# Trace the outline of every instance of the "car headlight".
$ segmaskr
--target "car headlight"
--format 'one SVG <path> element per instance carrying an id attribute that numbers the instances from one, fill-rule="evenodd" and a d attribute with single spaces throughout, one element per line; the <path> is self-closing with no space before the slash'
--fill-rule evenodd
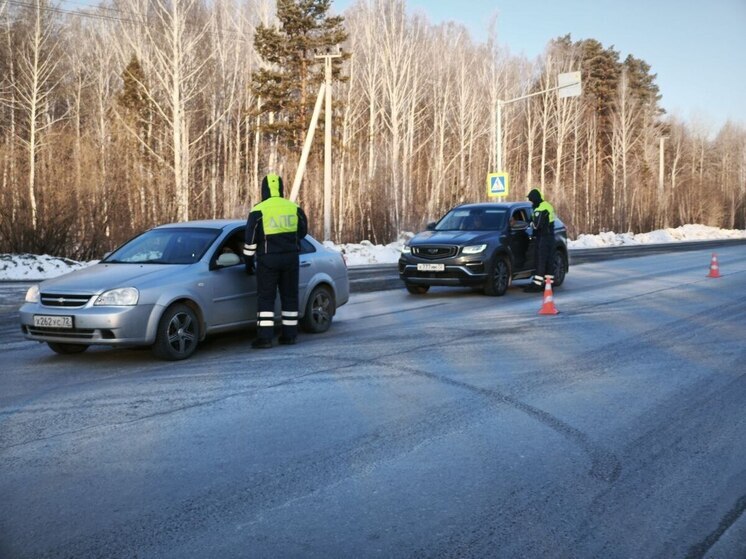
<path id="1" fill-rule="evenodd" d="M 25 303 L 38 303 L 40 300 L 40 292 L 38 284 L 35 284 L 30 287 L 27 292 L 25 298 Z"/>
<path id="2" fill-rule="evenodd" d="M 402 245 L 401 252 L 403 254 L 411 254 L 411 247 L 408 245 L 404 245 L 403 247 Z"/>
<path id="3" fill-rule="evenodd" d="M 487 248 L 487 244 L 481 244 L 477 245 L 466 246 L 462 248 L 462 254 L 470 254 L 468 255 L 478 254 L 482 252 Z"/>
<path id="4" fill-rule="evenodd" d="M 125 288 L 120 288 L 107 291 L 98 296 L 94 304 L 96 306 L 133 306 L 137 304 L 139 297 L 139 293 L 137 289 L 130 287 Z"/>

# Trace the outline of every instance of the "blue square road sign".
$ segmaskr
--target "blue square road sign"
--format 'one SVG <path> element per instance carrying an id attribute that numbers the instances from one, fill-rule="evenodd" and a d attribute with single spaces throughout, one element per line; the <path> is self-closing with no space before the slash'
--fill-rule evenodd
<path id="1" fill-rule="evenodd" d="M 487 175 L 487 193 L 489 197 L 504 197 L 508 195 L 509 187 L 509 177 L 508 173 L 491 173 Z"/>

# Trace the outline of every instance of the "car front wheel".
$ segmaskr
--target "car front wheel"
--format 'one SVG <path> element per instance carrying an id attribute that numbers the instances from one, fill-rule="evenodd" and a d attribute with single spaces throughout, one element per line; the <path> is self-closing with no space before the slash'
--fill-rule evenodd
<path id="1" fill-rule="evenodd" d="M 561 286 L 564 281 L 566 275 L 567 263 L 567 259 L 566 255 L 559 250 L 555 252 L 554 259 L 554 276 L 553 287 L 557 287 Z"/>
<path id="2" fill-rule="evenodd" d="M 505 294 L 510 284 L 511 274 L 510 265 L 507 259 L 499 256 L 495 261 L 493 268 L 489 273 L 487 282 L 484 287 L 484 294 L 491 296 L 501 296 Z"/>
<path id="3" fill-rule="evenodd" d="M 84 352 L 88 349 L 89 346 L 84 344 L 75 344 L 65 343 L 51 342 L 47 342 L 47 345 L 55 352 L 63 355 L 76 354 Z"/>
<path id="4" fill-rule="evenodd" d="M 317 286 L 313 290 L 307 301 L 304 315 L 300 322 L 300 324 L 304 331 L 311 333 L 322 333 L 326 331 L 330 328 L 335 311 L 335 305 L 334 298 L 329 288 L 322 286 Z"/>
<path id="5" fill-rule="evenodd" d="M 196 350 L 200 334 L 200 326 L 195 312 L 185 304 L 174 304 L 165 311 L 159 322 L 155 343 L 152 348 L 154 355 L 159 358 L 172 361 L 186 359 Z"/>

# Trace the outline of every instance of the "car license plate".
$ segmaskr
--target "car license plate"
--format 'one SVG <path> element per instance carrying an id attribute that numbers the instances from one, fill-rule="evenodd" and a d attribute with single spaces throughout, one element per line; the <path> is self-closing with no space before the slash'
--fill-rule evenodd
<path id="1" fill-rule="evenodd" d="M 426 264 L 420 263 L 416 265 L 418 271 L 434 272 L 441 272 L 445 270 L 445 265 L 443 264 L 430 263 Z"/>
<path id="2" fill-rule="evenodd" d="M 35 327 L 66 328 L 71 329 L 73 328 L 73 316 L 60 316 L 38 315 L 34 315 L 33 319 Z"/>

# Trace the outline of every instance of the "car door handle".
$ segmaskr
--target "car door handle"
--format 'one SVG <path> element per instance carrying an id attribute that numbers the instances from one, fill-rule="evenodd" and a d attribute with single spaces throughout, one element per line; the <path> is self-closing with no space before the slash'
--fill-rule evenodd
<path id="1" fill-rule="evenodd" d="M 311 263 L 307 261 L 303 261 L 300 263 L 300 267 L 307 267 L 311 266 Z"/>

